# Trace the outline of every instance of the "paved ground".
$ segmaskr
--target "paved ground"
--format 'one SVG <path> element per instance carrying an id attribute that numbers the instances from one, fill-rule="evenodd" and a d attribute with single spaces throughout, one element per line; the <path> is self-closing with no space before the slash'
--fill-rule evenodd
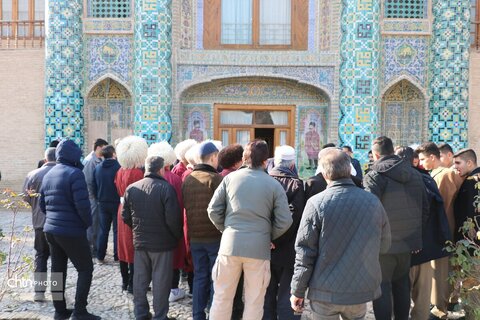
<path id="1" fill-rule="evenodd" d="M 89 297 L 89 311 L 100 316 L 104 319 L 113 319 L 117 320 L 134 319 L 132 296 L 121 291 L 121 279 L 118 264 L 113 261 L 112 246 L 110 241 L 105 265 L 95 265 L 92 285 Z M 49 292 L 47 292 L 47 302 L 39 303 L 33 301 L 33 289 L 28 287 L 21 288 L 10 288 L 0 303 L 0 319 L 52 319 L 54 311 Z M 191 298 L 187 297 L 179 302 L 171 303 L 169 316 L 182 320 L 192 319 L 191 306 Z M 76 275 L 75 269 L 69 263 L 66 287 L 66 297 L 68 305 L 72 307 L 75 293 Z M 18 213 L 16 232 L 21 232 L 24 227 L 31 225 L 31 215 L 27 212 Z M 5 232 L 10 229 L 12 213 L 0 210 L 0 228 Z M 33 245 L 33 231 L 27 238 L 25 253 L 33 258 L 34 254 Z M 368 313 L 366 319 L 374 320 L 373 312 L 369 303 Z M 0 281 L 5 273 L 5 269 L 0 268 Z M 1 241 L 0 249 L 5 251 L 5 241 Z M 307 311 L 301 319 L 310 319 Z M 186 283 L 182 282 L 181 287 L 186 288 Z"/>

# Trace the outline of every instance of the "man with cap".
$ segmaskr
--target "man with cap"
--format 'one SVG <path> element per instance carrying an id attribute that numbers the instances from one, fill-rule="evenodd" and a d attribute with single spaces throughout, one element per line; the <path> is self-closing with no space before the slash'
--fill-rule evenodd
<path id="1" fill-rule="evenodd" d="M 458 230 L 468 218 L 474 219 L 480 224 L 480 220 L 479 213 L 475 204 L 474 205 L 475 198 L 479 193 L 475 187 L 476 183 L 480 180 L 480 169 L 477 165 L 477 159 L 475 151 L 472 149 L 463 149 L 454 154 L 454 167 L 456 171 L 461 177 L 465 179 L 458 192 L 455 202 L 454 207 L 456 231 L 455 238 L 456 241 L 461 240 L 463 238 L 461 234 Z"/>
<path id="2" fill-rule="evenodd" d="M 187 217 L 188 233 L 194 268 L 193 293 L 193 320 L 206 320 L 205 309 L 210 298 L 213 294 L 213 290 L 211 276 L 211 272 L 216 259 L 220 244 L 221 234 L 215 227 L 209 219 L 207 211 L 208 205 L 216 189 L 220 184 L 222 180 L 222 176 L 218 173 L 216 169 L 218 165 L 218 148 L 211 142 L 203 142 L 198 147 L 200 163 L 195 165 L 191 174 L 186 177 L 182 186 L 182 194 Z"/>
<path id="3" fill-rule="evenodd" d="M 272 241 L 271 259 L 270 264 L 271 276 L 270 283 L 267 289 L 264 305 L 264 320 L 274 319 L 300 319 L 300 315 L 295 315 L 289 303 L 290 295 L 290 283 L 294 272 L 295 252 L 295 239 L 302 215 L 305 203 L 305 195 L 303 183 L 295 172 L 295 167 L 296 153 L 294 148 L 287 145 L 276 147 L 274 157 L 274 166 L 268 174 L 281 184 L 286 193 L 293 222 L 287 232 L 277 239 Z"/>

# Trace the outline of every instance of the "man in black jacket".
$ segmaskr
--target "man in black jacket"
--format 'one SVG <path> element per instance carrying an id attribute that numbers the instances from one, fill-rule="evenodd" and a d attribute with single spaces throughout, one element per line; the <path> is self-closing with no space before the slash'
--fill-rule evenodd
<path id="1" fill-rule="evenodd" d="M 391 319 L 393 310 L 396 320 L 407 320 L 409 316 L 410 302 L 410 290 L 409 281 L 410 259 L 411 252 L 416 252 L 422 249 L 422 222 L 427 222 L 429 210 L 427 197 L 422 177 L 412 166 L 395 155 L 392 140 L 387 137 L 379 137 L 373 141 L 372 150 L 375 161 L 370 172 L 364 178 L 365 190 L 371 192 L 380 199 L 387 213 L 391 229 L 392 243 L 390 250 L 385 254 L 380 254 L 380 262 L 382 270 L 382 297 L 373 301 L 374 312 L 377 319 Z M 393 297 L 393 309 L 392 306 L 392 295 Z"/>
<path id="2" fill-rule="evenodd" d="M 182 236 L 183 221 L 175 190 L 162 176 L 164 172 L 164 159 L 157 156 L 149 156 L 145 162 L 145 178 L 131 185 L 126 189 L 122 217 L 125 223 L 132 227 L 135 252 L 134 260 L 135 270 L 133 283 L 134 299 L 134 313 L 136 319 L 150 319 L 149 306 L 146 294 L 151 280 L 153 291 L 153 305 L 155 313 L 153 319 L 166 319 L 169 307 L 169 297 L 173 274 L 173 252 Z"/>
<path id="3" fill-rule="evenodd" d="M 290 306 L 290 283 L 294 272 L 295 254 L 295 240 L 302 215 L 305 204 L 305 195 L 303 183 L 295 172 L 295 164 L 296 154 L 295 149 L 290 146 L 285 145 L 276 147 L 274 161 L 275 167 L 268 173 L 281 184 L 286 193 L 292 217 L 293 223 L 286 233 L 279 238 L 273 241 L 273 249 L 271 253 L 270 269 L 271 273 L 270 283 L 267 289 L 264 305 L 263 320 L 280 319 L 300 319 L 300 316 L 295 316 L 293 310 Z"/>
<path id="4" fill-rule="evenodd" d="M 479 213 L 475 204 L 474 205 L 475 198 L 479 193 L 475 186 L 480 180 L 480 167 L 477 166 L 477 159 L 476 154 L 473 149 L 464 149 L 457 152 L 454 156 L 454 167 L 458 174 L 465 179 L 459 190 L 454 204 L 455 222 L 457 229 L 455 235 L 455 240 L 457 241 L 463 239 L 462 235 L 458 230 L 468 218 L 476 219 L 477 223 L 480 223 Z"/>

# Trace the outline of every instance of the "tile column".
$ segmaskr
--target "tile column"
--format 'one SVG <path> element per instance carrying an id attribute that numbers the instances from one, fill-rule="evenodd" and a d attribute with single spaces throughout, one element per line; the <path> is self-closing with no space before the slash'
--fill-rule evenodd
<path id="1" fill-rule="evenodd" d="M 364 164 L 368 161 L 367 154 L 371 147 L 371 143 L 377 134 L 377 129 L 379 109 L 379 57 L 380 29 L 379 22 L 380 0 L 343 0 L 343 7 L 341 19 L 342 36 L 340 53 L 341 57 L 340 74 L 340 102 L 339 141 L 340 145 L 351 145 L 357 159 Z"/>
<path id="2" fill-rule="evenodd" d="M 470 1 L 446 0 L 433 0 L 433 29 L 431 49 L 430 94 L 431 92 L 430 108 L 429 131 L 431 141 L 440 143 L 447 142 L 456 150 L 467 147 L 467 138 L 469 86 L 469 61 L 470 39 Z"/>
<path id="3" fill-rule="evenodd" d="M 83 0 L 48 0 L 46 38 L 45 42 L 46 50 L 46 76 L 45 81 L 46 85 L 45 98 L 45 142 L 47 146 L 51 141 L 61 137 L 68 137 L 72 139 L 80 146 L 84 145 L 83 118 L 83 109 L 84 101 L 81 93 L 83 72 L 82 49 L 83 51 L 82 31 Z"/>
<path id="4" fill-rule="evenodd" d="M 172 43 L 172 23 L 171 0 L 135 0 L 135 23 L 134 28 L 135 60 L 134 83 L 135 125 L 134 134 L 144 137 L 149 143 L 165 140 L 169 141 L 172 134 L 172 123 L 170 115 L 172 104 L 172 67 L 171 63 Z"/>

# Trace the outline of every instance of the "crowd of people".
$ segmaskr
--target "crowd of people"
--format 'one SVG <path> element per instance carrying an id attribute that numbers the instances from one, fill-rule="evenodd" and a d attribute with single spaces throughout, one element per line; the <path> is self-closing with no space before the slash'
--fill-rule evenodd
<path id="1" fill-rule="evenodd" d="M 272 159 L 267 142 L 256 139 L 244 146 L 236 144 L 223 147 L 220 141 L 185 140 L 172 147 L 167 141 L 149 145 L 143 138 L 128 135 L 111 145 L 103 139 L 95 140 L 92 152 L 82 160 L 82 151 L 72 140 L 66 139 L 51 144 L 38 168 L 27 175 L 24 186 L 26 200 L 32 206 L 32 220 L 35 231 L 35 280 L 44 284 L 47 274 L 47 259 L 51 258 L 51 272 L 62 273 L 64 281 L 51 289 L 55 310 L 54 319 L 101 319 L 86 310 L 94 264 L 105 264 L 109 233 L 113 227 L 113 260 L 118 261 L 122 290 L 133 294 L 135 319 L 167 319 L 169 304 L 191 294 L 193 320 L 264 319 L 300 319 L 306 297 L 314 319 L 363 319 L 367 311 L 366 303 L 372 300 L 375 317 L 380 320 L 408 320 L 447 319 L 448 311 L 458 306 L 458 292 L 447 280 L 450 267 L 448 253 L 444 249 L 446 241 L 462 239 L 458 230 L 464 221 L 477 215 L 473 202 L 478 193 L 471 177 L 480 174 L 475 153 L 471 148 L 454 152 L 448 144 L 423 143 L 415 148 L 394 145 L 389 137 L 379 137 L 373 141 L 365 171 L 354 157 L 351 147 L 327 144 L 309 164 L 317 166 L 317 174 L 303 182 L 299 177 L 296 166 L 297 150 L 287 145 L 276 147 Z M 68 259 L 78 272 L 74 309 L 68 308 L 64 294 Z M 37 285 L 35 289 L 34 301 L 45 301 L 46 286 Z M 182 273 L 187 278 L 189 293 L 178 287 Z M 153 297 L 153 314 L 146 295 L 150 289 Z"/>

